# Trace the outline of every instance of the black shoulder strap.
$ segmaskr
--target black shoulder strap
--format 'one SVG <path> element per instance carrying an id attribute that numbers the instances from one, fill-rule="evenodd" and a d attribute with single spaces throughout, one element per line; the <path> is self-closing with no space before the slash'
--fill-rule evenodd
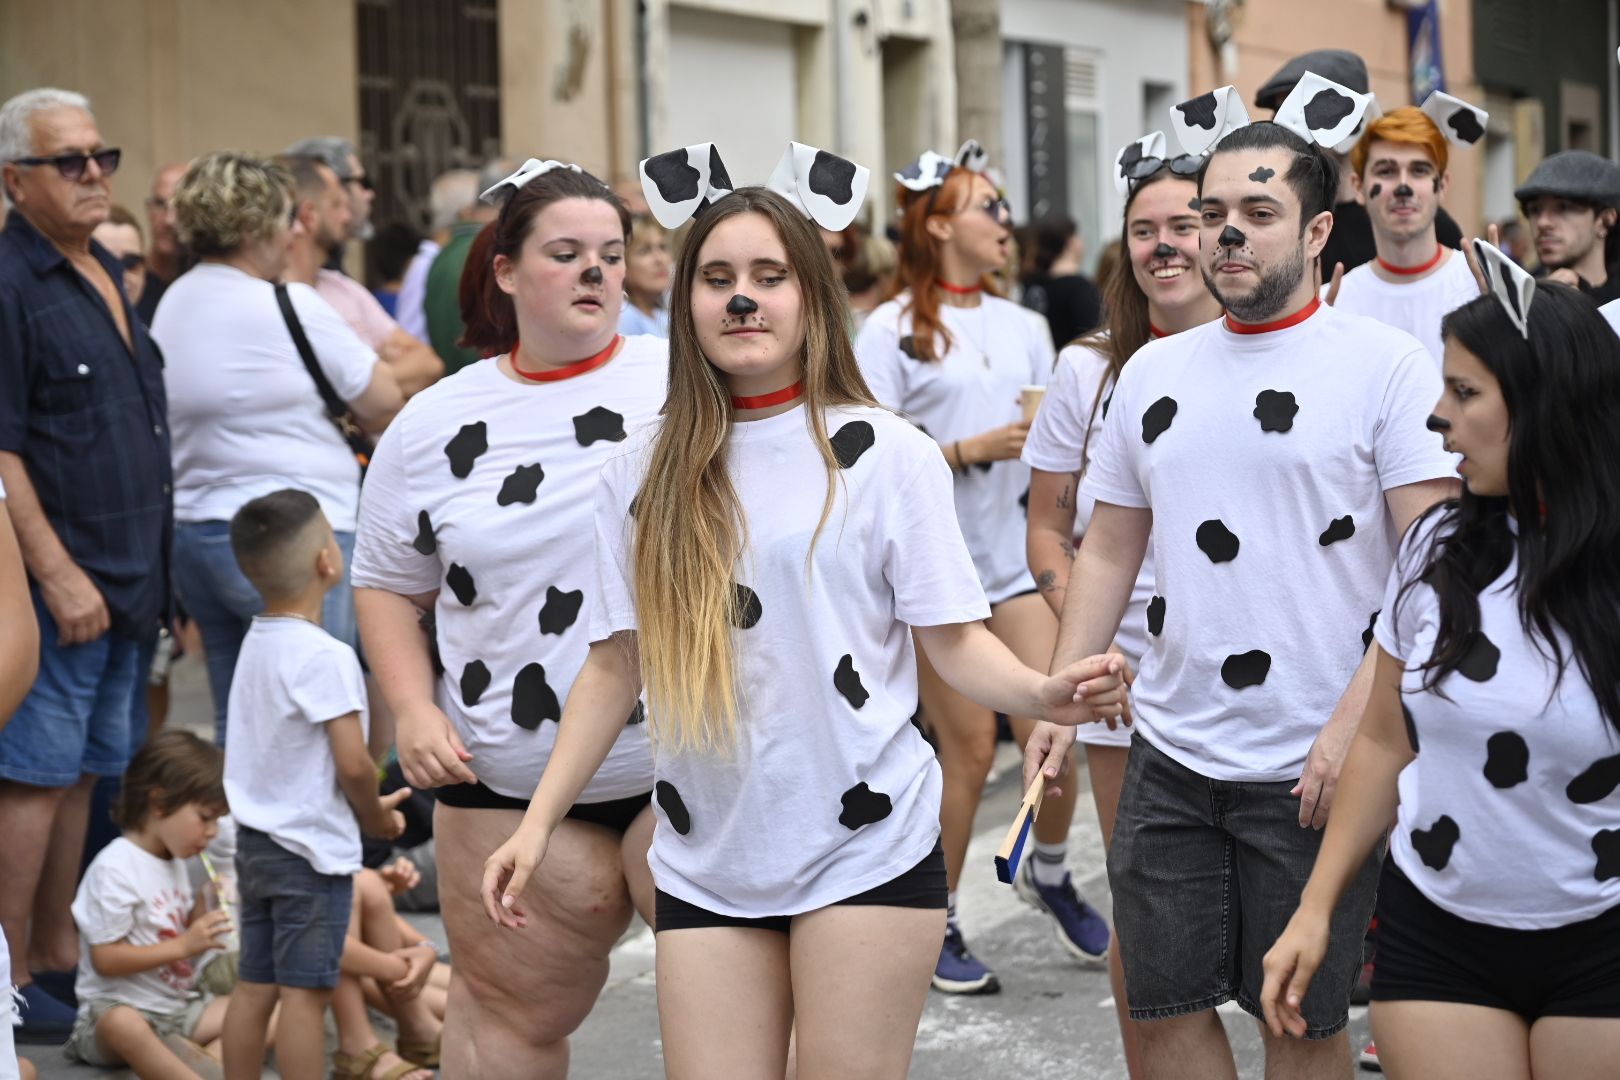
<path id="1" fill-rule="evenodd" d="M 293 305 L 286 285 L 277 283 L 274 288 L 277 301 L 288 329 L 304 364 L 314 382 L 330 416 L 336 420 L 346 417 L 349 411 L 347 404 L 340 398 L 321 368 Z"/>

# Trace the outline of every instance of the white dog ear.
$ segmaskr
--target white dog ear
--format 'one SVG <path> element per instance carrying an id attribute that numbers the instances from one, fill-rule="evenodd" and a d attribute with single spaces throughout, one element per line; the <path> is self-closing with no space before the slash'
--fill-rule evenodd
<path id="1" fill-rule="evenodd" d="M 1372 101 L 1370 94 L 1361 94 L 1312 72 L 1307 71 L 1279 107 L 1275 116 L 1275 122 L 1289 128 L 1306 140 L 1331 149 L 1342 143 L 1357 130 Z"/>
<path id="2" fill-rule="evenodd" d="M 1167 140 L 1162 131 L 1155 131 L 1125 145 L 1118 153 L 1115 160 L 1114 179 L 1116 189 L 1120 195 L 1128 195 L 1130 184 L 1158 171 L 1167 159 Z"/>
<path id="3" fill-rule="evenodd" d="M 1524 338 L 1528 339 L 1528 316 L 1536 288 L 1535 279 L 1495 246 L 1479 238 L 1474 238 L 1471 243 L 1476 260 L 1487 281 L 1491 292 L 1501 304 L 1515 326 Z"/>
<path id="4" fill-rule="evenodd" d="M 989 166 L 988 154 L 978 140 L 969 138 L 965 141 L 958 150 L 954 160 L 956 166 L 973 172 L 982 173 L 986 172 Z"/>
<path id="5" fill-rule="evenodd" d="M 857 215 L 866 195 L 870 180 L 870 171 L 846 159 L 811 146 L 793 142 L 789 146 L 766 184 L 767 188 L 794 203 L 808 218 L 829 231 L 838 232 L 848 227 Z"/>
<path id="6" fill-rule="evenodd" d="M 1249 117 L 1235 87 L 1228 85 L 1177 104 L 1169 109 L 1173 131 L 1186 153 L 1196 155 L 1207 155 L 1226 134 L 1249 123 Z"/>
<path id="7" fill-rule="evenodd" d="M 1430 117 L 1446 138 L 1455 145 L 1469 148 L 1479 143 L 1486 133 L 1489 114 L 1484 110 L 1443 92 L 1435 90 L 1421 106 L 1421 110 Z"/>
<path id="8" fill-rule="evenodd" d="M 703 143 L 660 154 L 643 160 L 639 167 L 642 188 L 652 215 L 666 229 L 678 228 L 702 209 L 732 191 L 734 186 L 713 143 Z"/>
<path id="9" fill-rule="evenodd" d="M 480 194 L 480 201 L 492 204 L 501 202 L 510 197 L 532 180 L 555 169 L 564 168 L 577 172 L 583 171 L 578 165 L 565 163 L 554 160 L 542 160 L 529 158 L 515 171 Z"/>

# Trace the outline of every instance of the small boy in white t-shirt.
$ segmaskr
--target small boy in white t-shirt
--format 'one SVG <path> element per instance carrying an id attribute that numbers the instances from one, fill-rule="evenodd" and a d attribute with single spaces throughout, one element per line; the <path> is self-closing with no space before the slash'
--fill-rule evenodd
<path id="1" fill-rule="evenodd" d="M 82 940 L 77 985 L 79 1013 L 64 1052 L 71 1059 L 103 1067 L 128 1066 L 140 1078 L 199 1075 L 181 1055 L 194 1056 L 196 1048 L 172 1041 L 175 1035 L 208 1049 L 221 1035 L 227 999 L 210 997 L 197 989 L 196 971 L 202 955 L 221 947 L 232 926 L 224 910 L 201 910 L 190 884 L 186 861 L 201 852 L 217 831 L 217 819 L 227 812 L 220 749 L 188 733 L 171 729 L 157 734 L 136 754 L 125 773 L 117 814 L 124 833 L 95 857 L 81 882 L 71 909 Z"/>
<path id="2" fill-rule="evenodd" d="M 343 577 L 343 556 L 317 500 L 305 491 L 283 490 L 249 501 L 234 515 L 229 532 L 238 564 L 265 602 L 241 646 L 228 703 L 225 785 L 238 826 L 237 871 L 241 928 L 239 978 L 226 1021 L 224 1049 L 227 1076 L 257 1075 L 272 1011 L 280 1003 L 275 1046 L 279 1071 L 286 1080 L 319 1080 L 325 1069 L 324 1013 L 337 981 L 351 909 L 353 877 L 361 868 L 360 829 L 387 840 L 399 835 L 405 823 L 394 807 L 411 792 L 406 788 L 379 799 L 377 771 L 366 747 L 367 709 L 362 672 L 354 650 L 320 628 L 323 597 Z"/>

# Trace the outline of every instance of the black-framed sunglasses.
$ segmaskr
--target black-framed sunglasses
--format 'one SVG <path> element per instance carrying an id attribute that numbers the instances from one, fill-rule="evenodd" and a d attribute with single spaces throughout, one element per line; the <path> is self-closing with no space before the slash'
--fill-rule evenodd
<path id="1" fill-rule="evenodd" d="M 1167 166 L 1173 175 L 1187 178 L 1196 177 L 1205 160 L 1201 155 L 1182 154 L 1168 159 L 1152 156 L 1143 156 L 1135 161 L 1121 166 L 1126 180 L 1134 184 L 1153 176 Z"/>
<path id="2" fill-rule="evenodd" d="M 118 262 L 125 271 L 132 271 L 144 268 L 145 264 L 145 255 L 139 252 L 130 252 L 119 257 Z"/>
<path id="3" fill-rule="evenodd" d="M 363 174 L 357 177 L 350 177 L 344 183 L 356 184 L 370 193 L 375 191 L 375 184 L 369 174 Z"/>
<path id="4" fill-rule="evenodd" d="M 79 181 L 84 175 L 89 163 L 93 158 L 102 176 L 109 176 L 116 172 L 121 160 L 121 148 L 107 148 L 89 153 L 77 152 L 67 153 L 46 157 L 31 157 L 16 159 L 13 164 L 28 166 L 53 165 L 64 178 L 70 181 Z"/>

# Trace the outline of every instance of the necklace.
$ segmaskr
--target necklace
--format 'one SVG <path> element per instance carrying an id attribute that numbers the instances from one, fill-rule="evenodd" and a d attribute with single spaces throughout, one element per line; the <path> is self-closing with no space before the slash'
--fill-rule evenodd
<path id="1" fill-rule="evenodd" d="M 529 381 L 542 383 L 558 381 L 584 374 L 601 366 L 609 360 L 622 340 L 621 336 L 616 334 L 605 349 L 587 358 L 555 368 L 537 372 L 524 371 L 518 364 L 520 343 L 514 345 L 509 357 L 511 369 L 519 376 Z"/>
<path id="2" fill-rule="evenodd" d="M 962 317 L 961 323 L 957 328 L 960 332 L 960 336 L 966 339 L 980 354 L 982 366 L 988 370 L 992 365 L 986 344 L 988 340 L 988 317 L 985 304 L 981 303 L 977 309 L 979 314 L 978 323 L 978 333 L 977 337 L 967 332 L 966 315 Z M 957 311 L 963 311 L 967 309 L 956 308 Z"/>
<path id="3" fill-rule="evenodd" d="M 975 284 L 968 286 L 961 286 L 950 283 L 936 277 L 934 284 L 939 288 L 949 293 L 957 295 L 971 295 L 982 292 L 982 284 Z"/>
<path id="4" fill-rule="evenodd" d="M 284 613 L 261 613 L 257 618 L 266 619 L 299 620 L 317 626 L 322 625 L 317 621 L 301 614 L 293 612 L 286 612 Z"/>
<path id="5" fill-rule="evenodd" d="M 1444 254 L 1444 247 L 1437 243 L 1434 255 L 1428 260 L 1420 265 L 1412 267 L 1405 267 L 1397 266 L 1387 261 L 1380 256 L 1376 258 L 1378 265 L 1388 272 L 1399 276 L 1412 276 L 1421 274 L 1431 269 L 1439 263 Z"/>
<path id="6" fill-rule="evenodd" d="M 782 389 L 761 395 L 751 396 L 731 396 L 730 400 L 734 409 L 749 410 L 767 408 L 793 400 L 802 396 L 802 380 Z"/>

